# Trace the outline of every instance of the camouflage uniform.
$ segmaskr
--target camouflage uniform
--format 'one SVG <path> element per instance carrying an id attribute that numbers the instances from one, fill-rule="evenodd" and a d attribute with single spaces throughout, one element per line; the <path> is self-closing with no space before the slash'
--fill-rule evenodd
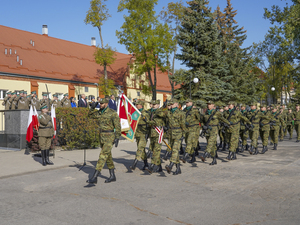
<path id="1" fill-rule="evenodd" d="M 186 107 L 183 111 L 185 112 L 186 124 L 187 131 L 185 137 L 186 147 L 185 152 L 191 155 L 193 154 L 197 145 L 197 141 L 199 136 L 199 131 L 198 133 L 199 128 L 200 116 L 199 110 L 190 106 L 191 107 Z"/>
<path id="2" fill-rule="evenodd" d="M 149 130 L 145 121 L 149 120 L 149 115 L 143 108 L 140 110 L 141 114 L 141 118 L 139 121 L 137 129 L 135 134 L 137 145 L 136 159 L 139 160 L 145 160 L 147 159 L 145 149 L 147 143 L 146 136 L 147 132 L 149 132 Z M 144 117 L 145 119 L 145 120 L 143 119 Z"/>
<path id="3" fill-rule="evenodd" d="M 260 118 L 256 115 L 258 115 L 259 111 L 258 109 L 254 109 L 247 113 L 247 117 L 252 124 L 252 128 L 253 129 L 249 130 L 249 136 L 251 140 L 251 149 L 250 153 L 253 152 L 253 148 L 255 148 L 257 152 L 258 141 L 259 133 L 259 124 Z"/>
<path id="4" fill-rule="evenodd" d="M 108 107 L 104 108 L 106 109 L 100 110 L 102 109 L 98 110 L 91 109 L 89 112 L 89 117 L 93 118 L 97 124 L 99 129 L 99 139 L 101 151 L 99 157 L 96 167 L 96 171 L 101 171 L 106 163 L 108 168 L 110 170 L 114 169 L 114 165 L 112 157 L 111 150 L 112 149 L 114 140 L 119 138 L 121 135 L 121 130 L 120 121 L 119 117 L 116 112 Z"/>
<path id="5" fill-rule="evenodd" d="M 294 117 L 295 119 L 294 124 L 297 135 L 297 140 L 299 143 L 300 139 L 300 109 L 299 111 L 295 111 L 294 113 Z"/>
<path id="6" fill-rule="evenodd" d="M 239 122 L 241 123 L 240 126 L 240 137 L 242 141 L 242 146 L 247 146 L 247 140 L 249 135 L 249 131 L 247 131 L 249 130 L 245 131 L 246 128 L 245 125 L 243 121 Z M 247 115 L 248 114 L 247 110 L 241 110 L 242 115 L 248 118 Z"/>
<path id="7" fill-rule="evenodd" d="M 260 119 L 259 125 L 260 127 L 259 131 L 263 146 L 263 147 L 267 148 L 268 141 L 270 129 L 270 125 L 271 115 L 270 111 L 260 111 L 258 114 L 258 116 Z"/>
<path id="8" fill-rule="evenodd" d="M 274 144 L 275 151 L 278 143 L 278 139 L 280 128 L 285 126 L 285 122 L 283 118 L 283 115 L 279 112 L 273 112 L 272 115 L 272 120 L 273 124 L 270 127 L 270 135 L 271 139 Z"/>
<path id="9" fill-rule="evenodd" d="M 286 135 L 287 133 L 287 125 L 286 127 L 287 121 L 287 117 L 288 111 L 289 110 L 285 109 L 281 112 L 283 113 L 281 113 L 285 123 L 285 126 L 281 126 L 280 129 L 280 140 L 282 141 Z"/>
<path id="10" fill-rule="evenodd" d="M 290 138 L 288 139 L 292 139 L 294 126 L 293 123 L 294 118 L 294 114 L 292 113 L 287 113 L 287 117 L 286 115 L 287 120 L 286 122 L 287 128 L 285 129 L 289 132 Z"/>

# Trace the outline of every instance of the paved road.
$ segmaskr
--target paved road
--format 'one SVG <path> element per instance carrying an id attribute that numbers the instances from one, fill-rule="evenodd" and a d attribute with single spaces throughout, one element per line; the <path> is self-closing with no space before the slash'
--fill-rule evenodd
<path id="1" fill-rule="evenodd" d="M 280 143 L 277 151 L 270 150 L 264 155 L 251 156 L 247 153 L 239 154 L 238 160 L 226 162 L 225 158 L 228 153 L 219 153 L 218 166 L 208 166 L 209 161 L 203 164 L 198 157 L 196 163 L 182 165 L 183 174 L 176 176 L 167 174 L 165 170 L 159 174 L 148 175 L 138 169 L 130 174 L 126 169 L 131 163 L 134 157 L 135 149 L 134 144 L 124 142 L 114 153 L 116 169 L 117 182 L 108 184 L 103 183 L 108 174 L 108 170 L 104 168 L 96 186 L 87 187 L 85 180 L 93 171 L 99 150 L 88 150 L 88 165 L 78 172 L 77 164 L 82 161 L 82 151 L 62 152 L 57 152 L 54 161 L 56 165 L 52 166 L 42 167 L 37 159 L 25 155 L 21 152 L 12 152 L 6 151 L 0 152 L 0 224 L 28 224 L 32 225 L 49 224 L 126 224 L 130 225 L 139 224 L 221 224 L 299 224 L 300 218 L 300 174 L 300 144 L 286 140 Z M 27 172 L 23 173 L 17 168 L 22 168 Z M 18 166 L 14 162 L 13 158 L 17 158 Z M 8 172 L 12 166 L 14 172 Z M 10 166 L 5 162 L 11 160 Z M 138 167 L 143 167 L 141 162 Z"/>

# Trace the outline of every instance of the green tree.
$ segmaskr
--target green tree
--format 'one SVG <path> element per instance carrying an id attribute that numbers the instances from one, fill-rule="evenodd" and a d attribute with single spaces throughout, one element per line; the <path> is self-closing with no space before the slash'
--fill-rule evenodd
<path id="1" fill-rule="evenodd" d="M 184 75 L 185 79 L 182 85 L 181 91 L 188 89 L 192 78 L 196 77 L 199 79 L 199 83 L 197 83 L 192 95 L 193 99 L 199 99 L 199 104 L 202 104 L 209 100 L 216 101 L 226 102 L 234 98 L 234 94 L 230 91 L 232 88 L 231 84 L 221 79 L 222 74 L 228 74 L 228 65 L 222 58 L 222 44 L 218 37 L 219 33 L 212 13 L 207 0 L 196 0 L 188 2 L 188 7 L 185 8 L 184 15 L 179 32 L 178 39 L 178 43 L 181 48 L 181 54 L 176 55 L 177 59 L 181 60 L 190 70 Z"/>
<path id="2" fill-rule="evenodd" d="M 158 0 L 142 0 L 138 1 L 134 0 L 121 0 L 118 7 L 119 12 L 126 10 L 128 11 L 128 15 L 124 15 L 125 21 L 121 27 L 121 30 L 116 32 L 120 44 L 124 44 L 127 50 L 135 54 L 134 72 L 140 75 L 146 73 L 148 79 L 152 90 L 152 99 L 156 99 L 156 94 L 157 72 L 159 70 L 165 71 L 167 63 L 167 56 L 173 49 L 174 44 L 172 38 L 168 25 L 160 23 L 157 16 L 155 14 L 154 7 L 157 3 Z"/>
<path id="3" fill-rule="evenodd" d="M 98 29 L 101 42 L 101 47 L 98 46 L 96 50 L 95 57 L 96 62 L 101 66 L 103 66 L 104 70 L 104 73 L 105 83 L 108 78 L 107 71 L 107 66 L 111 65 L 115 60 L 113 57 L 115 53 L 109 45 L 104 46 L 104 44 L 102 36 L 102 28 L 103 24 L 111 15 L 109 14 L 105 4 L 104 4 L 106 0 L 91 0 L 90 3 L 90 8 L 87 12 L 86 17 L 84 21 L 86 24 L 90 24 L 94 27 L 97 27 Z"/>

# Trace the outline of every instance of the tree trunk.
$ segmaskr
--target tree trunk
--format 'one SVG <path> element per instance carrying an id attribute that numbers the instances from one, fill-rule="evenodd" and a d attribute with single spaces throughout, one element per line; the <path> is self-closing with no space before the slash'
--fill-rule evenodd
<path id="1" fill-rule="evenodd" d="M 156 85 L 157 81 L 156 74 L 156 64 L 154 67 L 154 84 L 152 89 L 153 95 L 152 94 L 152 99 L 155 100 L 157 99 L 156 92 Z"/>
<path id="2" fill-rule="evenodd" d="M 102 35 L 101 31 L 101 27 L 100 26 L 98 27 L 99 33 L 101 43 L 101 47 L 103 50 L 104 47 Z"/>

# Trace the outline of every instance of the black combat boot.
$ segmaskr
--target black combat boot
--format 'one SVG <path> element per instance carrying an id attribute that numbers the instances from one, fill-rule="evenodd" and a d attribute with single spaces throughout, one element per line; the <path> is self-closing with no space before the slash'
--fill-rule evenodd
<path id="1" fill-rule="evenodd" d="M 228 156 L 226 158 L 227 160 L 231 160 L 232 158 L 232 153 L 233 152 L 229 151 Z"/>
<path id="2" fill-rule="evenodd" d="M 164 160 L 167 160 L 170 153 L 167 151 L 166 151 L 165 155 L 163 157 Z"/>
<path id="3" fill-rule="evenodd" d="M 277 150 L 277 144 L 274 144 L 274 149 L 272 150 Z"/>
<path id="4" fill-rule="evenodd" d="M 194 147 L 195 156 L 198 156 L 199 154 L 199 150 L 201 150 L 200 143 L 195 149 Z"/>
<path id="5" fill-rule="evenodd" d="M 146 157 L 149 158 L 151 157 L 151 151 L 149 149 L 147 153 L 146 152 Z"/>
<path id="6" fill-rule="evenodd" d="M 144 161 L 144 165 L 142 169 L 143 170 L 145 170 L 146 166 L 148 169 L 148 166 L 147 157 Z"/>
<path id="7" fill-rule="evenodd" d="M 223 146 L 221 150 L 221 151 L 225 151 L 226 149 L 226 143 L 224 142 Z"/>
<path id="8" fill-rule="evenodd" d="M 46 160 L 46 150 L 41 150 L 41 151 L 42 165 L 45 166 L 47 165 Z"/>
<path id="9" fill-rule="evenodd" d="M 184 154 L 184 150 L 181 144 L 179 154 L 182 155 Z"/>
<path id="10" fill-rule="evenodd" d="M 219 159 L 218 154 L 216 150 L 215 156 L 217 159 L 218 157 Z"/>
<path id="11" fill-rule="evenodd" d="M 196 160 L 195 156 L 195 152 L 193 152 L 191 160 L 187 161 L 190 163 L 194 163 Z M 176 165 L 177 165 L 177 164 L 176 163 Z"/>
<path id="12" fill-rule="evenodd" d="M 93 184 L 97 184 L 97 178 L 100 172 L 101 171 L 95 170 L 93 175 L 92 178 L 89 179 L 85 182 Z"/>
<path id="13" fill-rule="evenodd" d="M 133 163 L 129 168 L 132 170 L 135 170 L 136 166 L 138 162 L 138 161 L 136 158 Z"/>
<path id="14" fill-rule="evenodd" d="M 278 140 L 281 142 L 284 140 L 282 139 Z"/>
<path id="15" fill-rule="evenodd" d="M 166 169 L 169 174 L 170 174 L 171 171 L 174 164 L 173 162 L 170 162 L 170 164 L 165 166 Z"/>
<path id="16" fill-rule="evenodd" d="M 246 146 L 242 145 L 240 152 L 243 153 L 245 149 L 245 147 Z"/>
<path id="17" fill-rule="evenodd" d="M 267 146 L 263 146 L 263 148 L 261 154 L 264 154 L 267 150 Z"/>
<path id="18" fill-rule="evenodd" d="M 239 147 L 236 148 L 236 153 L 240 152 Z"/>
<path id="19" fill-rule="evenodd" d="M 162 172 L 162 168 L 161 164 L 158 166 L 156 166 L 155 171 L 153 168 L 154 172 L 158 172 L 156 173 L 161 172 Z"/>
<path id="20" fill-rule="evenodd" d="M 145 170 L 151 174 L 153 173 L 154 164 L 150 164 L 150 166 L 145 167 Z"/>
<path id="21" fill-rule="evenodd" d="M 53 165 L 53 162 L 49 160 L 50 150 L 45 150 L 46 157 L 45 158 L 46 164 Z"/>
<path id="22" fill-rule="evenodd" d="M 232 156 L 232 160 L 236 160 L 237 159 L 236 154 L 236 152 L 233 152 Z"/>
<path id="23" fill-rule="evenodd" d="M 222 140 L 217 148 L 218 149 L 222 148 L 223 144 Z"/>
<path id="24" fill-rule="evenodd" d="M 187 152 L 185 152 L 182 157 L 181 159 L 183 163 L 186 163 L 187 159 L 188 161 L 189 155 Z"/>
<path id="25" fill-rule="evenodd" d="M 206 159 L 209 155 L 209 153 L 207 152 L 205 152 L 202 157 L 201 155 L 200 157 L 203 162 L 207 160 Z"/>
<path id="26" fill-rule="evenodd" d="M 210 164 L 209 162 L 209 165 L 216 165 L 217 164 L 217 160 L 215 159 L 217 159 L 216 154 L 213 158 L 213 160 Z"/>
<path id="27" fill-rule="evenodd" d="M 109 169 L 110 177 L 104 181 L 106 182 L 104 183 L 109 183 L 117 180 L 116 179 L 114 172 L 114 169 Z"/>
<path id="28" fill-rule="evenodd" d="M 259 152 L 258 153 L 258 148 L 256 147 L 254 152 L 253 155 L 257 155 Z"/>
<path id="29" fill-rule="evenodd" d="M 300 140 L 295 141 L 298 143 L 299 141 L 300 143 Z"/>
<path id="30" fill-rule="evenodd" d="M 248 148 L 250 154 L 252 155 L 254 153 L 253 148 L 254 148 L 251 144 L 250 148 Z"/>
<path id="31" fill-rule="evenodd" d="M 247 152 L 249 149 L 249 145 L 247 143 L 245 149 Z"/>
<path id="32" fill-rule="evenodd" d="M 175 175 L 181 174 L 180 163 L 176 164 L 176 171 L 172 174 Z"/>

